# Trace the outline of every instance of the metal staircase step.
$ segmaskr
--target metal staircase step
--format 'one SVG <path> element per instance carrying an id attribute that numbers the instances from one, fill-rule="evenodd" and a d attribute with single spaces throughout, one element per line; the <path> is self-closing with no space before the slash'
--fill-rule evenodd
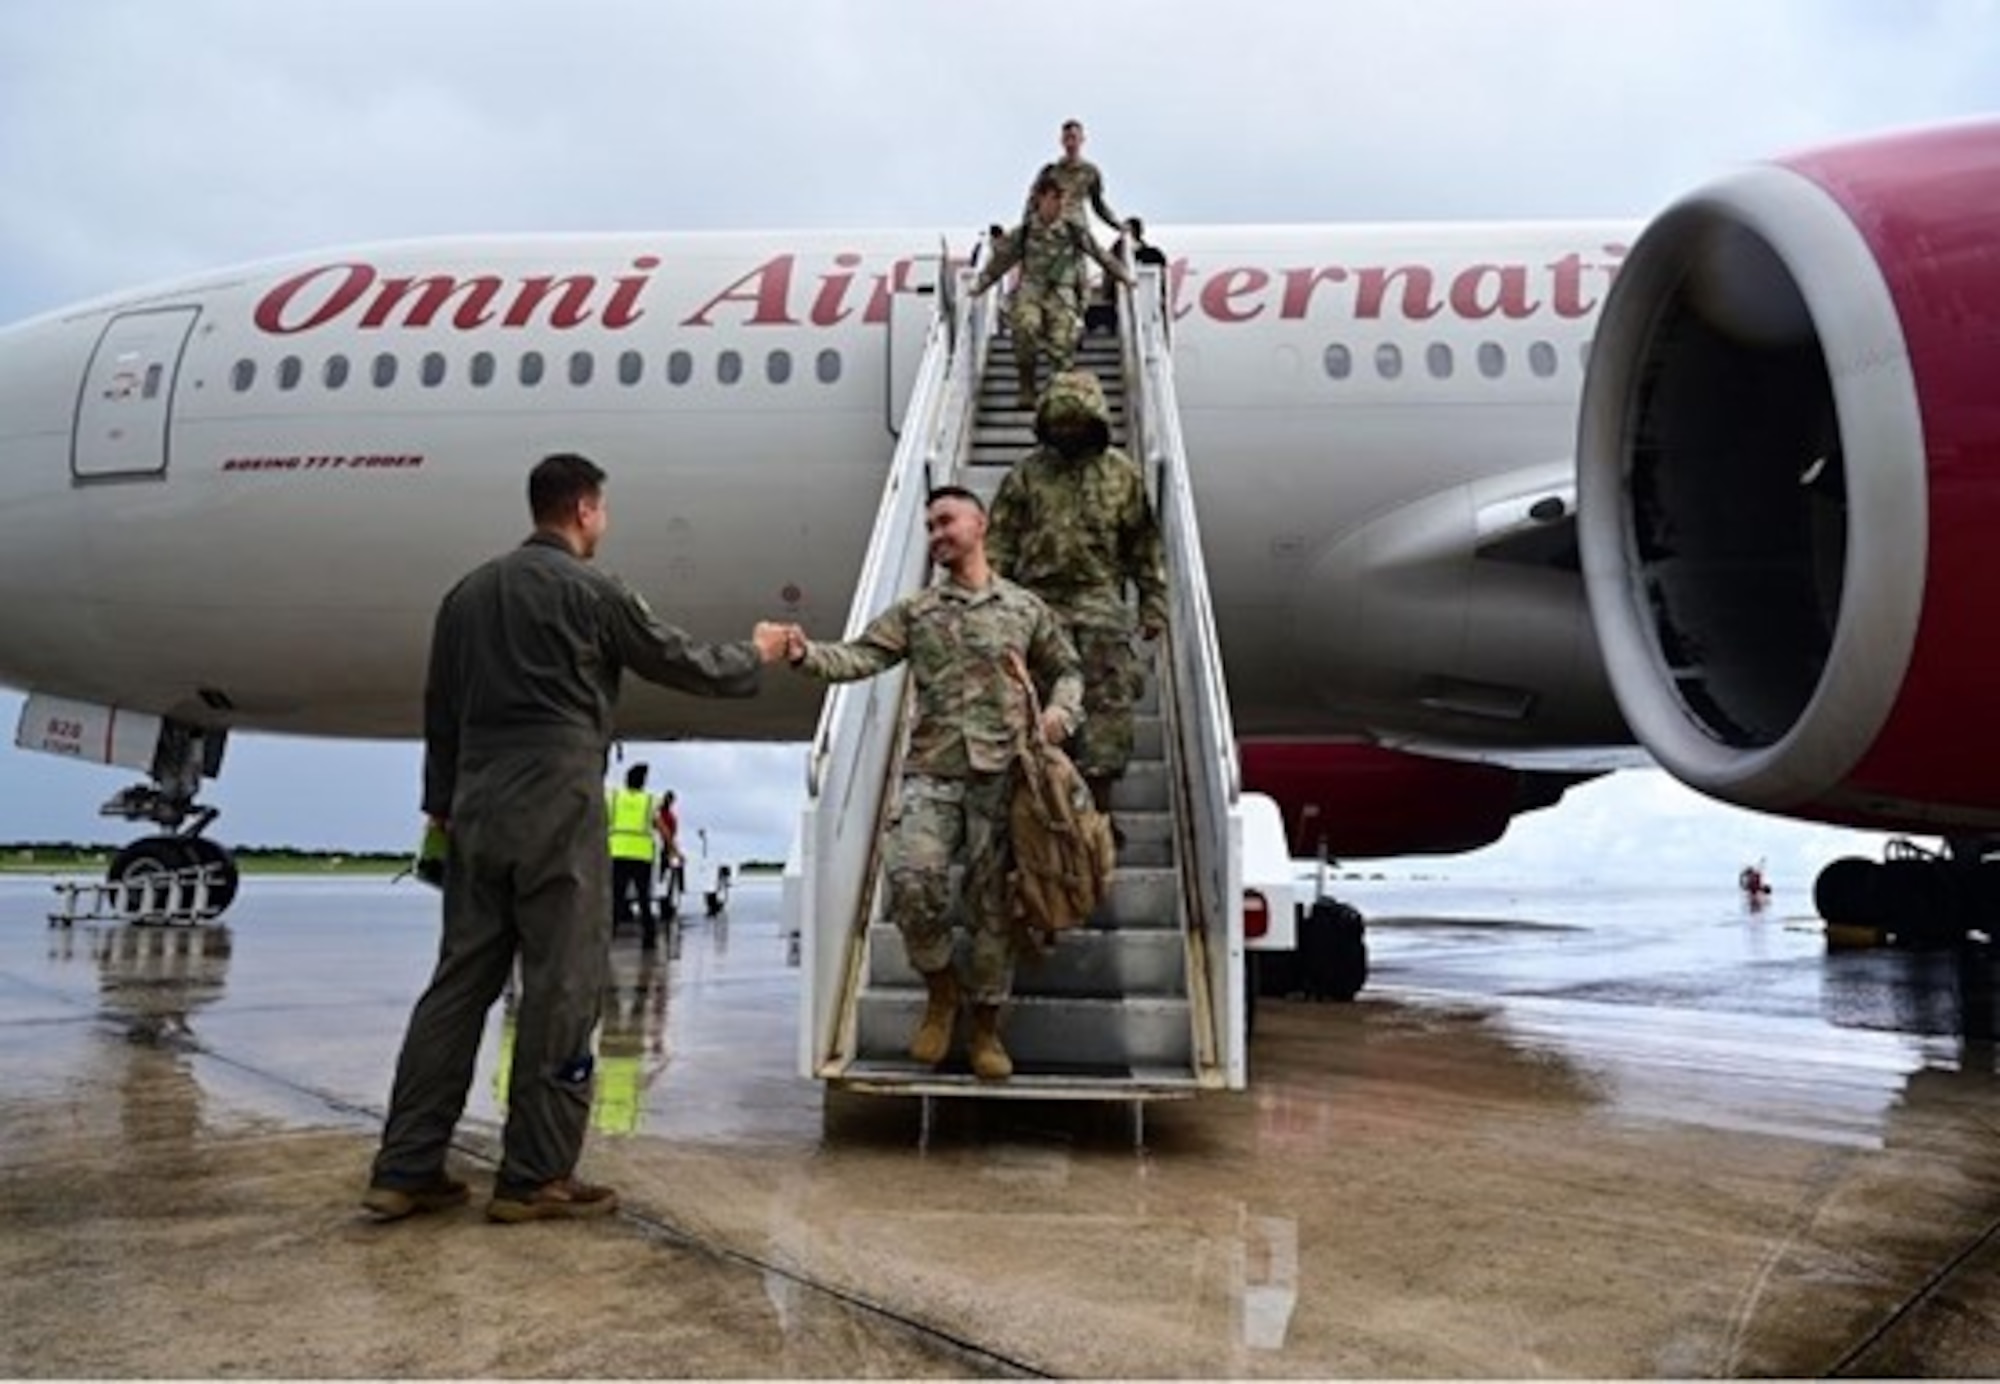
<path id="1" fill-rule="evenodd" d="M 1112 788 L 1111 803 L 1114 812 L 1129 810 L 1152 812 L 1165 812 L 1169 810 L 1168 778 L 1165 763 L 1161 761 L 1143 761 L 1135 759 Z"/>
<path id="2" fill-rule="evenodd" d="M 1106 998 L 1146 996 L 1177 997 L 1186 995 L 1184 941 L 1175 929 L 1103 930 L 1088 927 L 1061 936 L 1041 957 L 1019 963 L 1014 982 L 1018 993 Z M 868 994 L 906 991 L 921 1000 L 923 992 L 919 976 L 908 963 L 899 933 L 891 923 L 877 922 L 869 930 Z"/>
<path id="3" fill-rule="evenodd" d="M 1091 924 L 1092 928 L 1147 929 L 1175 929 L 1178 921 L 1179 877 L 1175 868 L 1121 864 L 1114 875 L 1109 895 Z"/>
<path id="4" fill-rule="evenodd" d="M 1119 811 L 1114 808 L 1113 821 L 1125 839 L 1118 853 L 1119 867 L 1150 868 L 1164 868 L 1172 866 L 1175 860 L 1172 817 L 1169 812 Z"/>
<path id="5" fill-rule="evenodd" d="M 1041 1100 L 1168 1099 L 1194 1096 L 1205 1084 L 1187 1068 L 1133 1067 L 1092 1069 L 1071 1063 L 1060 1070 L 1018 1071 L 1008 1081 L 995 1083 L 977 1080 L 962 1064 L 927 1070 L 906 1059 L 850 1061 L 831 1081 L 845 1089 L 866 1093 L 945 1097 Z"/>
<path id="6" fill-rule="evenodd" d="M 1165 1068 L 1192 1072 L 1191 1016 L 1188 1001 L 1182 998 L 1102 999 L 1065 996 L 1017 995 L 1008 1006 L 1001 1033 L 1018 1075 L 1088 1073 L 1106 1075 L 1131 1072 L 1135 1068 Z M 860 998 L 856 1018 L 857 1060 L 893 1063 L 905 1059 L 909 1037 L 922 1016 L 923 1000 L 920 991 L 865 992 Z M 967 1024 L 961 1020 L 946 1067 L 962 1064 Z M 924 1070 L 906 1062 L 907 1069 L 918 1074 Z"/>

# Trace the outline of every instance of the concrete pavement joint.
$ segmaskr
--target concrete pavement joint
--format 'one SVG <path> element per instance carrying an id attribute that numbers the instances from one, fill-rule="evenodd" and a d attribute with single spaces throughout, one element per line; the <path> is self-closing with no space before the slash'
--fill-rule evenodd
<path id="1" fill-rule="evenodd" d="M 1845 1352 L 1825 1371 L 1825 1377 L 1840 1376 L 1853 1366 L 1916 1309 L 1932 1296 L 1947 1280 L 2000 1233 L 2000 1221 L 1994 1221 L 1960 1251 L 1935 1269 L 1916 1290 L 1890 1312 L 1881 1323 Z"/>

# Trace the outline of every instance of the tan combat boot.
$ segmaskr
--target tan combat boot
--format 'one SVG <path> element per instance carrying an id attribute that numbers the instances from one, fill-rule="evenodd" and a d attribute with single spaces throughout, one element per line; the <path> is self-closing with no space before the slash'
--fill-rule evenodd
<path id="1" fill-rule="evenodd" d="M 982 1080 L 1005 1080 L 1013 1074 L 1013 1063 L 1001 1042 L 998 1029 L 1002 1010 L 1001 1006 L 981 1004 L 974 1007 L 973 1014 L 974 1025 L 969 1048 L 970 1060 L 975 1076 Z"/>
<path id="2" fill-rule="evenodd" d="M 947 967 L 935 972 L 922 973 L 928 990 L 928 999 L 923 1017 L 910 1042 L 910 1057 L 923 1065 L 934 1066 L 943 1059 L 949 1047 L 958 1005 L 958 990 L 953 969 Z"/>

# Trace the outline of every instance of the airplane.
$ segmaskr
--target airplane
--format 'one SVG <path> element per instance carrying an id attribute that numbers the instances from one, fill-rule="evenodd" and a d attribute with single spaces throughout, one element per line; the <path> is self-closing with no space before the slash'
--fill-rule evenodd
<path id="1" fill-rule="evenodd" d="M 1971 918 L 1938 902 L 1984 880 L 1982 841 L 2000 824 L 2000 764 L 1978 728 L 2000 689 L 2000 664 L 1978 632 L 1990 578 L 2000 412 L 1990 401 L 2000 296 L 2000 122 L 1974 122 L 1854 141 L 1745 168 L 1692 193 L 1649 222 L 1162 227 L 1176 379 L 1246 787 L 1275 798 L 1298 845 L 1342 858 L 1472 850 L 1596 773 L 1653 761 L 1705 794 L 1768 813 L 1947 838 L 1950 859 L 1829 866 L 1834 911 Z M 114 877 L 199 862 L 234 870 L 197 798 L 235 731 L 388 738 L 419 735 L 424 653 L 437 598 L 460 574 L 525 532 L 525 470 L 546 451 L 581 450 L 609 470 L 615 521 L 600 558 L 700 638 L 739 637 L 762 617 L 838 632 L 858 577 L 921 329 L 958 254 L 932 232 L 868 231 L 447 237 L 325 249 L 104 297 L 0 331 L 0 683 L 29 693 L 16 744 L 145 773 L 104 811 L 164 828 L 119 852 Z M 701 701 L 628 685 L 619 727 L 632 738 L 806 739 L 823 689 L 779 676 L 753 701 Z"/>

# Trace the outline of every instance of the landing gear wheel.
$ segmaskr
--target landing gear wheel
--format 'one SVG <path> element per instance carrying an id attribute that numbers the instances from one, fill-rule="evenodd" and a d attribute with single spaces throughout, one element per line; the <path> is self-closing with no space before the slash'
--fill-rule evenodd
<path id="1" fill-rule="evenodd" d="M 225 847 L 205 837 L 183 838 L 183 843 L 191 852 L 193 865 L 210 867 L 210 880 L 205 918 L 218 916 L 228 908 L 236 896 L 240 881 L 240 872 L 231 852 Z"/>
<path id="2" fill-rule="evenodd" d="M 164 903 L 166 897 L 165 878 L 198 863 L 186 840 L 170 836 L 152 836 L 130 843 L 115 855 L 105 874 L 108 883 L 125 883 L 128 887 L 123 896 L 122 912 L 136 920 L 143 920 L 147 915 L 140 904 L 146 892 L 141 883 L 149 877 L 162 877 L 152 891 L 156 904 Z"/>

